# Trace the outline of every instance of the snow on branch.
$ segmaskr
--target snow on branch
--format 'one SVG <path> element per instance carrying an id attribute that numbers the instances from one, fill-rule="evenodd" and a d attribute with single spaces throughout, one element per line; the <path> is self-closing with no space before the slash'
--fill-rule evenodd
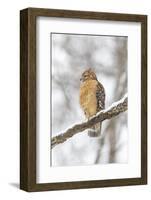
<path id="1" fill-rule="evenodd" d="M 113 103 L 111 106 L 104 110 L 100 111 L 94 116 L 90 118 L 90 119 L 85 122 L 77 124 L 73 126 L 64 132 L 58 135 L 53 137 L 51 140 L 51 148 L 53 148 L 57 145 L 63 143 L 67 140 L 72 137 L 78 133 L 83 131 L 87 129 L 92 127 L 94 125 L 99 122 L 101 122 L 107 119 L 109 119 L 118 115 L 123 112 L 127 110 L 128 104 L 128 97 L 126 93 L 122 99 L 118 101 Z"/>

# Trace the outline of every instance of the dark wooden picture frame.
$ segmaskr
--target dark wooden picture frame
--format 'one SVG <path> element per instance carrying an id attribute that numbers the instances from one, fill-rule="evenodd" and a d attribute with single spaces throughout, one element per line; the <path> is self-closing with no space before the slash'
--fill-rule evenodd
<path id="1" fill-rule="evenodd" d="M 28 8 L 20 11 L 20 17 L 20 188 L 26 191 L 36 191 L 57 190 L 70 189 L 89 188 L 93 188 L 115 186 L 134 185 L 147 184 L 147 16 L 145 15 L 126 14 L 110 13 L 97 12 L 77 11 L 47 9 L 33 8 Z M 136 22 L 141 22 L 141 178 L 131 178 L 103 180 L 94 180 L 86 181 L 70 182 L 48 183 L 43 183 L 37 184 L 36 181 L 36 19 L 38 16 L 53 17 L 72 18 L 83 19 L 98 20 L 102 20 Z"/>

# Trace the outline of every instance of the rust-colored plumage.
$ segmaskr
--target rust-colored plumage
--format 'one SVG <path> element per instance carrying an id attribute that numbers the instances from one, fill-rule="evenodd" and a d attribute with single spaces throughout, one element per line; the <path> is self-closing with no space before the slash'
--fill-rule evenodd
<path id="1" fill-rule="evenodd" d="M 105 91 L 103 86 L 97 79 L 97 77 L 95 73 L 90 69 L 84 71 L 80 80 L 81 80 L 80 91 L 80 102 L 81 108 L 82 108 L 87 119 L 88 119 L 94 115 L 99 111 L 104 109 L 105 107 Z M 98 123 L 88 131 L 88 135 L 92 137 L 96 137 L 100 135 L 101 133 L 101 123 Z"/>

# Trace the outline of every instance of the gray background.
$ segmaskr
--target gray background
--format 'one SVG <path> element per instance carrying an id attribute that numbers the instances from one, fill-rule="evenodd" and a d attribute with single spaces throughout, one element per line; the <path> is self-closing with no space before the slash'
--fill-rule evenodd
<path id="1" fill-rule="evenodd" d="M 86 119 L 79 105 L 79 95 L 80 79 L 82 72 L 90 67 L 96 72 L 98 79 L 104 86 L 106 94 L 106 108 L 116 101 L 122 98 L 127 91 L 127 37 L 106 36 L 59 34 L 51 33 L 52 65 L 52 137 L 67 129 L 73 125 Z M 127 161 L 128 148 L 127 125 L 127 112 L 126 112 L 110 120 L 104 121 L 102 127 L 102 133 L 100 138 L 91 138 L 87 136 L 87 131 L 78 134 L 64 143 L 57 146 L 50 152 L 51 156 L 51 166 L 67 166 L 96 164 L 117 163 L 126 163 Z"/>

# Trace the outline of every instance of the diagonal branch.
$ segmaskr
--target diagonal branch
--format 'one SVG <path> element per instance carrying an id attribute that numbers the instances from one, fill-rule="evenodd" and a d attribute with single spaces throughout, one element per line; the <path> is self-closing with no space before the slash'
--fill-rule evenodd
<path id="1" fill-rule="evenodd" d="M 118 101 L 113 103 L 111 106 L 106 109 L 99 112 L 94 116 L 85 122 L 77 124 L 73 126 L 64 132 L 58 135 L 53 137 L 51 140 L 51 148 L 53 148 L 57 145 L 64 142 L 78 133 L 83 131 L 87 129 L 92 127 L 94 125 L 99 122 L 101 122 L 107 119 L 109 119 L 118 115 L 123 112 L 127 110 L 128 104 L 128 97 L 126 93 L 122 99 Z"/>

